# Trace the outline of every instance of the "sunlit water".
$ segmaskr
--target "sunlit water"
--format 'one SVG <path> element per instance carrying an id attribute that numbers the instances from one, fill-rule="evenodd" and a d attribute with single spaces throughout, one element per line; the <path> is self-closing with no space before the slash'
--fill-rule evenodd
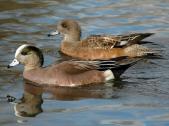
<path id="1" fill-rule="evenodd" d="M 169 55 L 169 2 L 165 0 L 98 0 L 80 0 L 44 0 L 46 1 L 39 0 L 33 1 L 35 0 L 1 0 L 0 3 L 0 125 L 8 126 L 10 125 L 14 126 L 20 123 L 25 126 L 49 125 L 70 126 L 92 126 L 96 125 L 117 126 L 169 126 L 169 71 L 168 73 Z M 13 59 L 15 50 L 19 45 L 26 43 L 30 43 L 39 47 L 43 50 L 45 57 L 45 65 L 50 64 L 60 58 L 60 55 L 57 53 L 61 38 L 58 37 L 48 38 L 47 35 L 50 31 L 53 31 L 58 21 L 65 18 L 70 18 L 77 19 L 82 27 L 83 38 L 90 34 L 120 34 L 138 32 L 153 32 L 157 34 L 147 39 L 154 42 L 154 45 L 149 44 L 147 46 L 161 50 L 161 54 L 163 55 L 163 59 L 148 60 L 140 63 L 131 68 L 122 76 L 122 80 L 115 82 L 110 82 L 103 85 L 99 85 L 86 87 L 70 88 L 60 88 L 58 87 L 45 89 L 27 84 L 23 81 L 22 74 L 23 66 L 10 69 L 5 68 L 12 59 Z M 19 104 L 10 104 L 4 98 L 8 93 L 18 99 L 22 98 Z M 17 112 L 21 112 L 23 116 L 34 116 L 32 117 L 17 117 Z"/>

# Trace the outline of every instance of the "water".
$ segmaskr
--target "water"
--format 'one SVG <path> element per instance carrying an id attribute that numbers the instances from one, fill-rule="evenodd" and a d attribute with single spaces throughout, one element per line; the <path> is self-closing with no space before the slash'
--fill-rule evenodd
<path id="1" fill-rule="evenodd" d="M 83 0 L 80 1 L 76 0 L 48 0 L 44 1 L 38 0 L 31 0 L 27 1 L 21 0 L 1 0 L 0 3 L 0 85 L 0 125 L 9 126 L 19 125 L 32 126 L 40 125 L 81 126 L 91 126 L 95 125 L 100 126 L 104 125 L 109 126 L 169 126 L 169 87 L 168 83 L 169 79 L 168 65 L 169 61 L 169 36 L 168 38 L 169 30 L 169 2 L 165 0 L 144 0 L 140 1 L 136 0 L 95 0 L 97 1 Z M 70 18 L 77 19 L 82 27 L 83 38 L 90 34 L 100 33 L 105 34 L 117 34 L 137 32 L 153 32 L 157 34 L 147 39 L 154 42 L 155 44 L 147 46 L 161 50 L 161 54 L 163 55 L 163 59 L 148 60 L 139 63 L 131 68 L 122 76 L 122 80 L 113 82 L 114 81 L 101 85 L 72 88 L 59 88 L 59 87 L 43 89 L 39 87 L 28 84 L 23 81 L 22 74 L 23 66 L 16 67 L 11 69 L 7 69 L 6 66 L 13 59 L 15 50 L 20 45 L 26 43 L 30 43 L 39 47 L 43 50 L 45 57 L 45 65 L 50 64 L 60 58 L 60 55 L 57 53 L 61 38 L 58 37 L 48 38 L 47 35 L 50 31 L 53 31 L 58 21 L 65 18 Z M 18 99 L 23 98 L 16 104 L 7 103 L 4 97 L 8 94 L 15 97 Z M 30 116 L 28 117 L 19 117 L 14 114 L 20 112 L 24 116 Z"/>

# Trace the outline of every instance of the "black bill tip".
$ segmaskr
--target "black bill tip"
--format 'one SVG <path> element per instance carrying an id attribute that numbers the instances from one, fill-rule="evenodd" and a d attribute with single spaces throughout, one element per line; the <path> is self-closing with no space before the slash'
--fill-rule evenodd
<path id="1" fill-rule="evenodd" d="M 50 37 L 53 35 L 49 34 L 46 36 Z"/>

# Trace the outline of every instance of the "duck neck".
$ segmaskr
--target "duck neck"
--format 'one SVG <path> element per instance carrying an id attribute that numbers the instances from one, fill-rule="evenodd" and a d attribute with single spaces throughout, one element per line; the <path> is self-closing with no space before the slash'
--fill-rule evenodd
<path id="1" fill-rule="evenodd" d="M 24 66 L 24 71 L 26 71 L 39 68 L 43 66 L 44 58 L 43 60 L 43 55 L 38 55 L 40 56 L 34 55 L 28 60 L 25 60 L 24 64 L 23 62 Z"/>
<path id="2" fill-rule="evenodd" d="M 39 68 L 42 66 L 40 64 L 34 65 L 29 64 L 31 65 L 25 65 L 24 70 L 25 71 L 27 71 Z"/>
<path id="3" fill-rule="evenodd" d="M 79 31 L 78 33 L 66 34 L 64 36 L 64 40 L 62 41 L 71 42 L 69 43 L 73 42 L 80 41 L 81 35 L 81 33 Z"/>

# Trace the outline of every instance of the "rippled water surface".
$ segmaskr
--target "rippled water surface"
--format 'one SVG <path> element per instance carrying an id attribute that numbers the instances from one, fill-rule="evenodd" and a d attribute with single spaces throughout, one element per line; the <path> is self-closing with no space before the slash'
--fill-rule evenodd
<path id="1" fill-rule="evenodd" d="M 169 54 L 169 1 L 163 0 L 95 0 L 44 0 L 0 0 L 0 125 L 7 126 L 12 126 L 20 124 L 27 126 L 47 125 L 72 126 L 99 126 L 104 125 L 109 126 L 169 126 L 169 120 Z M 48 38 L 47 34 L 51 31 L 55 30 L 56 23 L 60 20 L 66 18 L 72 18 L 79 21 L 83 31 L 83 38 L 90 34 L 120 34 L 138 32 L 152 32 L 157 33 L 147 40 L 155 42 L 146 46 L 160 50 L 164 59 L 154 59 L 141 62 L 131 68 L 122 76 L 122 80 L 107 83 L 103 85 L 99 85 L 86 87 L 68 88 L 51 88 L 43 89 L 23 81 L 22 74 L 23 66 L 19 66 L 11 69 L 6 68 L 9 62 L 13 59 L 15 50 L 19 45 L 26 43 L 30 43 L 39 47 L 43 50 L 45 57 L 45 65 L 51 64 L 61 57 L 57 52 L 59 47 L 61 38 L 59 37 Z M 4 97 L 8 94 L 22 100 L 14 104 L 8 103 Z M 21 113 L 21 117 L 15 116 Z M 24 116 L 31 116 L 29 117 L 23 117 Z"/>

